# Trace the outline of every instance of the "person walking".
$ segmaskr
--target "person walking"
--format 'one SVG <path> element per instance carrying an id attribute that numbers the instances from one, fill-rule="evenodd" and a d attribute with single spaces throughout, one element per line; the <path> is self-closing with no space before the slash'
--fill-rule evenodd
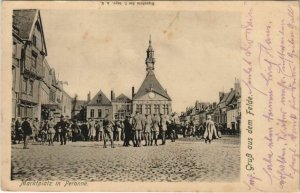
<path id="1" fill-rule="evenodd" d="M 108 117 L 109 117 L 109 114 L 107 114 L 104 119 L 103 121 L 104 137 L 104 146 L 102 147 L 107 148 L 106 143 L 107 138 L 111 143 L 111 148 L 115 148 L 113 140 L 113 129 L 114 125 L 112 121 L 110 121 Z"/>
<path id="2" fill-rule="evenodd" d="M 60 129 L 61 133 L 60 131 L 60 140 L 61 144 L 59 145 L 66 145 L 67 139 L 67 131 L 69 127 L 69 125 L 65 119 L 64 116 L 61 116 L 61 120 L 60 121 L 57 125 L 57 128 Z"/>
<path id="3" fill-rule="evenodd" d="M 146 115 L 144 123 L 144 129 L 145 145 L 143 146 L 150 146 L 151 136 L 152 120 L 150 115 L 146 114 L 145 117 Z"/>
<path id="4" fill-rule="evenodd" d="M 152 128 L 151 132 L 152 132 L 151 138 L 152 136 L 151 143 L 151 147 L 153 144 L 153 140 L 156 146 L 157 146 L 158 135 L 159 133 L 160 121 L 160 117 L 156 114 L 155 113 L 152 119 Z"/>
<path id="5" fill-rule="evenodd" d="M 21 126 L 23 133 L 23 137 L 24 145 L 23 149 L 30 149 L 26 146 L 28 146 L 28 142 L 29 138 L 32 134 L 32 128 L 30 124 L 29 119 L 27 116 Z"/>
<path id="6" fill-rule="evenodd" d="M 170 125 L 169 124 L 170 130 L 170 134 L 171 142 L 175 142 L 176 138 L 176 124 L 174 119 L 172 119 Z"/>
<path id="7" fill-rule="evenodd" d="M 133 126 L 135 134 L 134 136 L 135 138 L 135 143 L 136 147 L 140 147 L 141 145 L 141 136 L 143 128 L 143 119 L 140 113 L 137 111 L 135 116 L 133 118 Z"/>
<path id="8" fill-rule="evenodd" d="M 132 125 L 130 120 L 130 116 L 126 116 L 126 119 L 124 121 L 124 136 L 125 134 L 123 146 L 127 146 L 126 147 L 130 145 L 129 143 L 132 137 L 131 138 L 132 134 Z"/>
<path id="9" fill-rule="evenodd" d="M 49 123 L 47 120 L 45 124 L 47 125 L 44 126 L 47 130 L 49 145 L 50 147 L 50 145 L 53 146 L 54 144 L 53 145 L 54 137 L 56 132 L 54 128 L 55 126 L 55 124 L 53 118 L 50 118 Z"/>
<path id="10" fill-rule="evenodd" d="M 162 141 L 162 145 L 165 145 L 166 143 L 166 138 L 167 124 L 168 120 L 166 115 L 161 114 L 161 118 L 160 116 L 161 120 L 160 124 L 161 128 L 161 133 Z"/>
<path id="11" fill-rule="evenodd" d="M 212 122 L 211 117 L 209 114 L 207 117 L 207 120 L 205 124 L 205 129 L 204 136 L 203 136 L 205 140 L 205 142 L 206 144 L 208 140 L 209 143 L 210 144 L 214 136 L 217 138 L 218 138 L 217 135 L 215 125 L 213 121 Z"/>
<path id="12" fill-rule="evenodd" d="M 89 140 L 94 141 L 96 132 L 95 128 L 95 124 L 93 120 L 94 119 L 90 119 L 88 123 L 89 135 L 88 133 L 89 139 Z"/>

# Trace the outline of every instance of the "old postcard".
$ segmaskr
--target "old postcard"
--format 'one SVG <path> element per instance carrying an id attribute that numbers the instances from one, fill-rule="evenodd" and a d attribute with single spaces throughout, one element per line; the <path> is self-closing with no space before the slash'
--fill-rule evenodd
<path id="1" fill-rule="evenodd" d="M 124 1 L 56 2 L 10 1 L 2 3 L 2 68 L 1 91 L 2 165 L 2 189 L 9 191 L 75 191 L 79 192 L 94 191 L 175 191 L 220 192 L 299 192 L 299 3 L 295 1 L 244 2 L 240 1 L 227 2 L 217 1 Z"/>

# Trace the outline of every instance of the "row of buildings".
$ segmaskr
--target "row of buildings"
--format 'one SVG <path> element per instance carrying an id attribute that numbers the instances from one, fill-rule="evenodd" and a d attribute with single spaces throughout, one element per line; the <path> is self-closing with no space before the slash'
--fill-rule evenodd
<path id="1" fill-rule="evenodd" d="M 121 94 L 116 97 L 114 91 L 112 90 L 108 98 L 101 89 L 91 99 L 91 93 L 88 93 L 86 101 L 79 100 L 75 97 L 73 102 L 73 106 L 72 117 L 82 121 L 92 118 L 92 119 L 101 120 L 108 114 L 111 120 L 122 120 L 128 115 L 134 114 L 137 111 L 142 114 L 161 114 L 170 115 L 172 111 L 172 101 L 166 90 L 161 85 L 155 75 L 154 70 L 155 61 L 154 54 L 154 50 L 151 44 L 151 39 L 150 37 L 148 49 L 146 51 L 146 58 L 145 62 L 146 66 L 146 76 L 143 82 L 137 92 L 135 92 L 135 88 L 132 86 L 132 93 L 130 97 L 123 94 Z"/>
<path id="2" fill-rule="evenodd" d="M 203 102 L 196 101 L 194 106 L 186 108 L 186 111 L 181 114 L 180 118 L 182 122 L 190 123 L 192 120 L 195 125 L 199 125 L 204 123 L 208 115 L 210 115 L 213 121 L 219 125 L 221 125 L 223 129 L 229 129 L 233 130 L 238 131 L 240 130 L 241 120 L 241 87 L 239 79 L 235 79 L 234 88 L 231 88 L 229 92 L 219 92 L 219 101 L 211 103 Z"/>
<path id="3" fill-rule="evenodd" d="M 69 117 L 71 117 L 72 105 L 72 98 L 64 91 L 63 86 L 65 82 L 59 81 L 55 73 L 55 69 L 50 66 L 47 61 L 47 51 L 40 11 L 33 9 L 27 10 L 13 10 L 12 37 L 13 42 L 12 61 L 12 118 L 23 117 L 37 118 L 40 120 L 46 119 L 51 116 L 52 117 L 58 118 L 62 115 Z"/>

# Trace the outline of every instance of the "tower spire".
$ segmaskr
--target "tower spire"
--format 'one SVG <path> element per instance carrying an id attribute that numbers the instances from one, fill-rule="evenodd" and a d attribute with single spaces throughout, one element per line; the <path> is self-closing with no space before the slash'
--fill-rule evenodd
<path id="1" fill-rule="evenodd" d="M 146 52 L 147 53 L 147 57 L 145 61 L 146 65 L 146 68 L 147 72 L 155 70 L 154 69 L 155 60 L 154 55 L 154 51 L 151 44 L 152 43 L 151 40 L 151 35 L 150 33 L 149 40 L 149 44 L 148 48 Z"/>

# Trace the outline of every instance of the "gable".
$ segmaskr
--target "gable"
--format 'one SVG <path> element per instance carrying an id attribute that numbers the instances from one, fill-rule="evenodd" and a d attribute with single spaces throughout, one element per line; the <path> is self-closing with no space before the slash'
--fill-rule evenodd
<path id="1" fill-rule="evenodd" d="M 125 103 L 131 102 L 131 99 L 122 93 L 123 94 L 120 94 L 117 98 L 112 101 L 112 102 L 116 102 Z"/>
<path id="2" fill-rule="evenodd" d="M 38 36 L 37 42 L 39 44 L 37 45 L 39 50 L 45 55 L 47 55 L 47 52 L 45 40 L 43 30 L 42 22 L 39 10 L 33 9 L 24 9 L 22 10 L 14 10 L 13 13 L 13 25 L 17 28 L 18 32 L 18 36 L 23 39 L 32 41 L 33 34 Z"/>
<path id="3" fill-rule="evenodd" d="M 163 88 L 155 76 L 154 72 L 153 71 L 149 71 L 146 76 L 146 77 L 138 91 L 135 95 L 133 99 L 135 100 L 140 98 L 145 95 L 151 91 L 152 91 L 159 94 L 160 95 L 168 99 L 168 100 L 172 100 L 171 99 L 165 89 L 163 89 Z"/>
<path id="4" fill-rule="evenodd" d="M 111 102 L 110 101 L 102 91 L 101 89 L 92 99 L 88 104 L 88 106 L 111 106 Z"/>

